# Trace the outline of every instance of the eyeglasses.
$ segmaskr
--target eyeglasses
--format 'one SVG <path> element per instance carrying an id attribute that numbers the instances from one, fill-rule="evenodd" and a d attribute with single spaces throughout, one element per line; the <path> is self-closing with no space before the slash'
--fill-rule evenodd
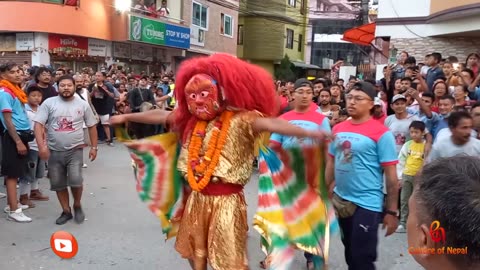
<path id="1" fill-rule="evenodd" d="M 347 101 L 351 101 L 354 100 L 356 102 L 360 102 L 364 100 L 370 100 L 370 101 L 373 99 L 366 97 L 358 96 L 350 95 L 346 95 L 346 99 Z"/>

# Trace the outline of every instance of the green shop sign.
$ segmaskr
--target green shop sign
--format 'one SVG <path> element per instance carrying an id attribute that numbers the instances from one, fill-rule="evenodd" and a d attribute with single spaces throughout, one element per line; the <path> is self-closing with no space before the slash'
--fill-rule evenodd
<path id="1" fill-rule="evenodd" d="M 179 26 L 141 17 L 130 15 L 130 27 L 129 40 L 142 42 L 154 45 L 167 46 L 185 49 L 190 49 L 190 28 Z"/>

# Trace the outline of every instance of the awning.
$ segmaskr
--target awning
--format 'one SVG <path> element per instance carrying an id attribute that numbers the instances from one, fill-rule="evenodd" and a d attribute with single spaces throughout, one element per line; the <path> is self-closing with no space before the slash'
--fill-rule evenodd
<path id="1" fill-rule="evenodd" d="M 309 64 L 304 63 L 299 61 L 292 61 L 292 64 L 296 67 L 304 69 L 321 69 L 320 67 L 315 65 Z"/>
<path id="2" fill-rule="evenodd" d="M 371 42 L 373 41 L 375 37 L 376 23 L 370 23 L 361 26 L 350 29 L 344 32 L 342 40 L 348 41 L 357 45 L 370 46 Z"/>

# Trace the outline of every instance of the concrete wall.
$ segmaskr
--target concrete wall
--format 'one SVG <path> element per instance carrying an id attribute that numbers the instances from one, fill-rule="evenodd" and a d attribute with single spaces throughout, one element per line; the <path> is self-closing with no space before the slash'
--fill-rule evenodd
<path id="1" fill-rule="evenodd" d="M 205 0 L 196 0 L 195 2 L 202 4 L 208 7 L 208 26 L 205 35 L 205 42 L 203 47 L 201 46 L 191 45 L 191 49 L 198 52 L 204 52 L 208 54 L 216 52 L 222 52 L 234 55 L 237 55 L 237 40 L 238 18 L 238 1 L 224 1 L 230 4 L 236 3 L 237 9 L 232 9 L 218 5 L 212 2 Z M 232 16 L 233 20 L 233 37 L 229 37 L 221 34 L 220 30 L 221 24 L 221 13 L 223 13 Z M 185 25 L 190 26 L 192 21 L 193 0 L 183 0 L 183 20 L 185 21 Z"/>
<path id="2" fill-rule="evenodd" d="M 477 0 L 449 0 L 451 1 L 445 0 L 431 0 L 431 14 L 432 14 L 446 10 L 453 8 L 474 4 L 478 4 L 480 2 Z"/>
<path id="3" fill-rule="evenodd" d="M 424 62 L 424 55 L 434 52 L 440 52 L 444 58 L 451 56 L 455 56 L 462 62 L 464 62 L 467 55 L 473 52 L 479 52 L 480 46 L 480 39 L 469 37 L 453 37 L 447 38 L 430 37 L 426 38 L 393 39 L 390 40 L 390 46 L 394 46 L 399 52 L 404 50 L 416 58 L 418 62 Z"/>
<path id="4" fill-rule="evenodd" d="M 257 17 L 249 17 L 245 18 L 244 31 L 244 36 L 243 57 L 247 59 L 256 60 L 278 60 L 282 59 L 284 55 L 285 39 L 286 35 L 285 24 L 280 22 Z"/>
<path id="5" fill-rule="evenodd" d="M 436 36 L 467 32 L 474 31 L 478 31 L 480 28 L 480 16 L 470 16 L 457 19 L 428 24 L 409 24 L 385 25 L 377 24 L 376 33 L 377 37 L 406 38 L 415 38 L 431 36 Z"/>
<path id="6" fill-rule="evenodd" d="M 4 11 L 1 17 L 1 31 L 26 32 L 44 32 L 96 38 L 107 40 L 111 39 L 111 30 L 110 18 L 114 12 L 113 5 L 113 0 L 90 0 L 86 1 L 82 1 L 79 7 L 66 6 L 54 4 L 31 2 L 0 1 L 0 10 Z"/>
<path id="7" fill-rule="evenodd" d="M 428 16 L 430 13 L 430 0 L 404 0 L 400 1 L 396 0 L 380 0 L 378 8 L 378 19 L 388 18 L 419 17 Z M 449 2 L 444 0 L 433 0 L 431 1 L 444 2 Z"/>

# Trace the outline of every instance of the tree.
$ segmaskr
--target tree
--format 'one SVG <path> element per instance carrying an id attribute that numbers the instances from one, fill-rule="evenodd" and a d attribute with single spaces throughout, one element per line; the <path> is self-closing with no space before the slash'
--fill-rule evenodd
<path id="1" fill-rule="evenodd" d="M 275 76 L 277 80 L 288 81 L 294 81 L 296 77 L 294 72 L 292 69 L 293 64 L 292 63 L 289 59 L 288 55 L 286 53 L 284 57 L 281 61 L 280 64 L 275 70 Z"/>

